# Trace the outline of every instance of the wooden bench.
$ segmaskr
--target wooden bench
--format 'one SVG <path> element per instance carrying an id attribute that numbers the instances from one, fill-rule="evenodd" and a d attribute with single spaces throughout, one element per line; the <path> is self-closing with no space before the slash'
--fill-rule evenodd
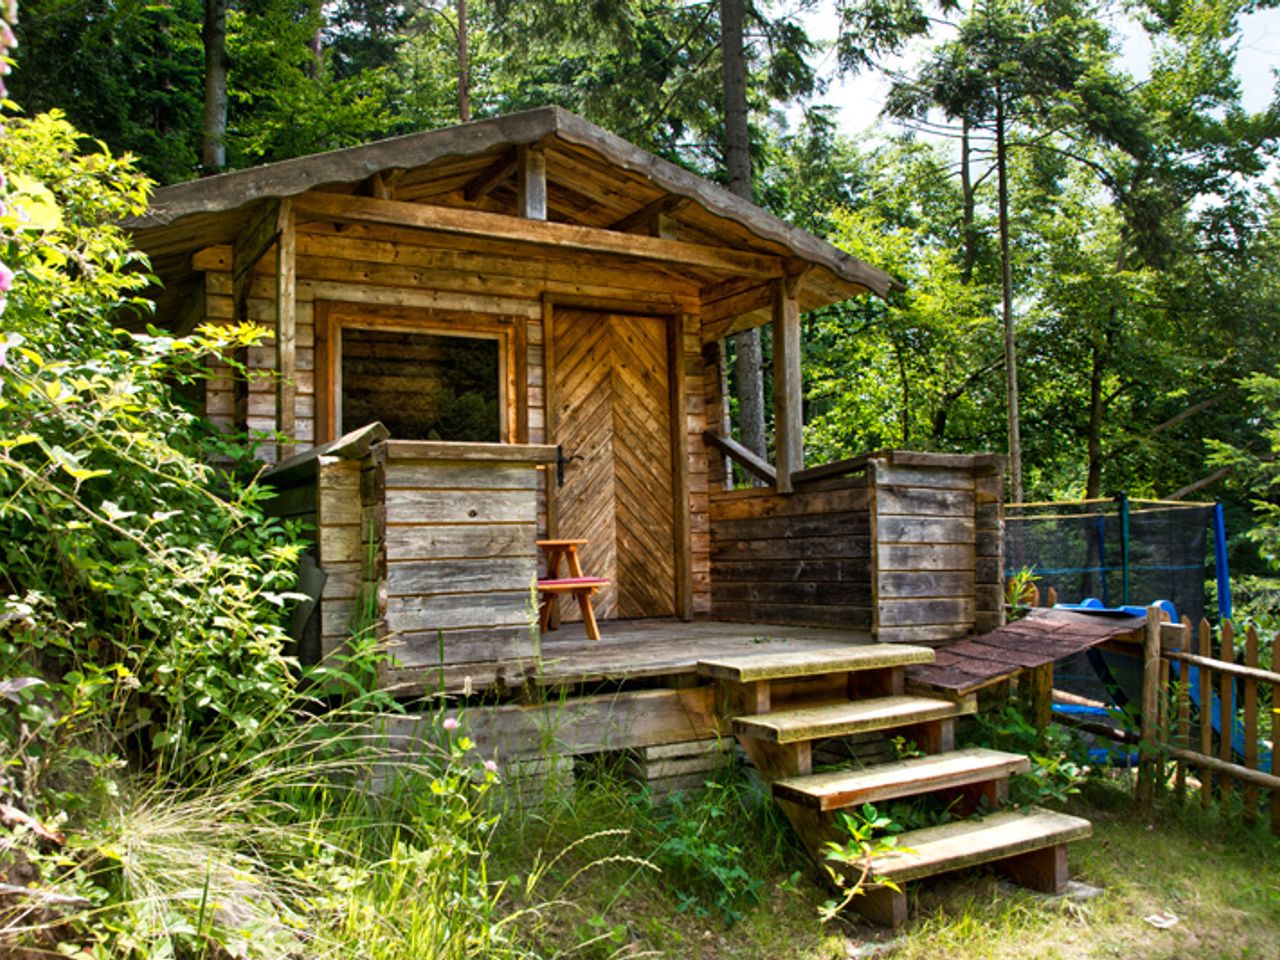
<path id="1" fill-rule="evenodd" d="M 568 593 L 576 598 L 579 606 L 587 635 L 592 641 L 600 641 L 600 635 L 590 598 L 597 590 L 608 585 L 610 581 L 605 578 L 581 577 L 563 579 L 540 579 L 536 584 L 541 597 L 540 608 L 540 629 L 545 632 L 555 628 L 551 624 L 552 609 L 557 598 Z"/>

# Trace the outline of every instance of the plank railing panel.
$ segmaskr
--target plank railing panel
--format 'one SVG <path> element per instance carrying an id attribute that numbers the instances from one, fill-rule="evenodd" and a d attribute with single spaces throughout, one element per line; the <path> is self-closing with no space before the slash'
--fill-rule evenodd
<path id="1" fill-rule="evenodd" d="M 1183 619 L 1182 640 L 1148 641 L 1144 670 L 1143 721 L 1144 767 L 1155 776 L 1139 778 L 1139 800 L 1149 807 L 1164 781 L 1159 764 L 1168 759 L 1175 761 L 1175 796 L 1180 802 L 1186 798 L 1190 770 L 1197 774 L 1201 804 L 1208 808 L 1215 800 L 1228 805 L 1237 786 L 1241 789 L 1243 817 L 1249 824 L 1258 821 L 1262 789 L 1269 792 L 1269 820 L 1273 834 L 1280 835 L 1280 718 L 1280 651 L 1273 646 L 1269 670 L 1261 664 L 1258 628 L 1225 621 L 1219 626 L 1216 658 L 1213 631 L 1204 619 L 1193 633 L 1190 621 Z M 1242 637 L 1242 662 L 1237 662 L 1237 637 Z M 1262 753 L 1265 741 L 1270 757 L 1264 764 Z M 1263 724 L 1262 713 L 1270 712 L 1270 722 Z M 1193 681 L 1188 675 L 1193 669 L 1197 674 Z M 1193 709 L 1198 715 L 1198 722 L 1192 719 Z M 1152 649 L 1159 649 L 1153 662 Z"/>

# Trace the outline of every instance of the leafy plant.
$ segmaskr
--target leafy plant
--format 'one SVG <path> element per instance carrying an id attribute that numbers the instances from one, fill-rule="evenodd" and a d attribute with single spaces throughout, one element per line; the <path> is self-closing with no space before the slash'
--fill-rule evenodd
<path id="1" fill-rule="evenodd" d="M 704 793 L 694 799 L 679 793 L 673 797 L 668 814 L 659 819 L 657 826 L 666 837 L 651 858 L 675 883 L 681 911 L 691 911 L 700 916 L 716 911 L 730 925 L 742 918 L 742 908 L 759 900 L 763 882 L 745 867 L 741 833 L 742 786 L 726 779 L 712 779 L 707 782 Z"/>
<path id="2" fill-rule="evenodd" d="M 868 885 L 879 885 L 895 891 L 900 889 L 893 881 L 877 876 L 874 871 L 876 859 L 894 852 L 911 853 L 910 848 L 897 846 L 897 835 L 903 831 L 903 826 L 868 803 L 855 813 L 841 812 L 836 821 L 849 838 L 840 842 L 830 841 L 826 844 L 825 859 L 831 865 L 825 868 L 840 892 L 840 898 L 828 901 L 818 910 L 823 923 L 833 920 L 858 896 L 865 894 Z"/>

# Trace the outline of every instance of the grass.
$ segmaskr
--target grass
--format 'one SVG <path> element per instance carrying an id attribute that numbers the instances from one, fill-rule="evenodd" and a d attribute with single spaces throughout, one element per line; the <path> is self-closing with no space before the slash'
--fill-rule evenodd
<path id="1" fill-rule="evenodd" d="M 913 923 L 897 937 L 853 919 L 822 925 L 816 911 L 830 895 L 819 875 L 746 780 L 727 777 L 711 804 L 730 807 L 739 846 L 735 861 L 761 883 L 757 893 L 733 900 L 733 918 L 716 908 L 713 878 L 669 869 L 660 873 L 631 862 L 599 863 L 566 888 L 555 907 L 539 913 L 538 924 L 520 929 L 525 942 L 540 956 L 601 958 L 646 956 L 716 960 L 772 958 L 779 960 L 841 960 L 880 944 L 896 958 L 1040 958 L 1060 960 L 1091 958 L 1276 958 L 1280 952 L 1280 844 L 1261 829 L 1243 829 L 1236 820 L 1170 804 L 1159 808 L 1156 826 L 1148 825 L 1133 805 L 1127 781 L 1094 779 L 1066 809 L 1094 822 L 1094 836 L 1071 847 L 1072 876 L 1101 889 L 1101 895 L 1087 901 L 1049 900 L 1000 882 L 992 872 L 978 870 L 910 885 Z M 555 866 L 552 875 L 565 876 L 595 860 L 625 853 L 661 864 L 672 835 L 671 810 L 630 799 L 620 787 L 605 784 L 498 831 L 493 869 L 517 871 L 532 849 L 559 849 L 606 826 L 622 831 L 583 845 Z M 1159 930 L 1144 919 L 1159 912 L 1174 914 L 1179 920 L 1171 929 Z M 679 815 L 695 822 L 706 816 L 705 806 L 688 803 Z M 720 834 L 712 827 L 706 843 L 714 847 Z"/>

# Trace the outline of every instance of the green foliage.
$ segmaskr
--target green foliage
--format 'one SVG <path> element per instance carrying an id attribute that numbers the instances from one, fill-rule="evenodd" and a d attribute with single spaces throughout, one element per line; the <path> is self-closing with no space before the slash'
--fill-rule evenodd
<path id="1" fill-rule="evenodd" d="M 879 884 L 893 890 L 900 890 L 895 882 L 875 875 L 875 859 L 893 852 L 910 852 L 910 848 L 897 846 L 897 836 L 904 828 L 869 802 L 853 813 L 842 811 L 837 816 L 838 827 L 848 836 L 841 841 L 828 841 L 825 849 L 826 869 L 840 892 L 839 898 L 829 901 L 818 912 L 824 923 L 834 919 L 857 897 L 864 893 L 868 884 Z"/>
<path id="2" fill-rule="evenodd" d="M 1037 806 L 1049 803 L 1061 805 L 1078 793 L 1089 772 L 1085 764 L 1084 748 L 1077 738 L 1060 726 L 1051 725 L 1041 732 L 1012 704 L 982 712 L 976 717 L 976 728 L 967 739 L 970 745 L 988 747 L 1027 755 L 1032 763 L 1028 772 L 1010 777 L 1009 799 L 1012 804 Z"/>
<path id="3" fill-rule="evenodd" d="M 678 793 L 670 803 L 669 810 L 657 821 L 657 827 L 666 838 L 651 857 L 676 886 L 681 911 L 688 910 L 700 916 L 707 915 L 713 910 L 729 925 L 743 918 L 742 910 L 758 901 L 762 891 L 762 881 L 752 873 L 744 859 L 742 829 L 744 805 L 752 802 L 741 783 L 726 777 L 707 781 L 705 792 L 693 799 Z"/>
<path id="4" fill-rule="evenodd" d="M 10 122 L 0 145 L 0 164 L 8 175 L 3 257 L 16 274 L 5 317 L 4 384 L 0 400 L 0 558 L 7 634 L 0 640 L 3 675 L 49 676 L 74 703 L 88 682 L 98 700 L 93 712 L 133 749 L 154 750 L 162 766 L 171 767 L 199 755 L 197 744 L 233 733 L 251 743 L 296 680 L 282 625 L 300 546 L 288 530 L 261 513 L 266 489 L 209 467 L 212 440 L 203 424 L 175 400 L 171 386 L 200 378 L 205 356 L 257 342 L 262 332 L 249 326 L 201 331 L 187 340 L 122 333 L 112 322 L 122 310 L 146 311 L 138 295 L 148 278 L 115 222 L 142 209 L 147 183 L 128 163 L 101 150 L 82 154 L 77 133 L 57 114 Z"/>

